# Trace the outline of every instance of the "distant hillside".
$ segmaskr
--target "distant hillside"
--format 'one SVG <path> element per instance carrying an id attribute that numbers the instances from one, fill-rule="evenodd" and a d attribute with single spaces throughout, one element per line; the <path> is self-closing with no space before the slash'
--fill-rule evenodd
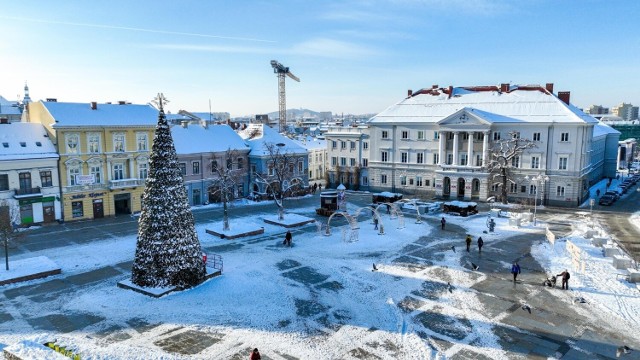
<path id="1" fill-rule="evenodd" d="M 287 109 L 287 117 L 299 118 L 304 116 L 308 116 L 315 117 L 319 116 L 319 112 L 307 109 Z M 270 119 L 274 119 L 279 117 L 279 112 L 277 111 L 273 111 L 275 112 L 268 113 L 268 115 Z"/>

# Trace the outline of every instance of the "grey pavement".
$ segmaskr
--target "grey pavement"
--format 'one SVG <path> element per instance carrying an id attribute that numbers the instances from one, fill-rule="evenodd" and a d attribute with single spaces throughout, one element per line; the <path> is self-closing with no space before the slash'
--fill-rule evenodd
<path id="1" fill-rule="evenodd" d="M 475 281 L 473 287 L 482 305 L 480 312 L 493 323 L 492 332 L 499 339 L 498 343 L 511 359 L 615 359 L 615 349 L 623 344 L 640 349 L 640 341 L 635 333 L 618 328 L 611 328 L 571 302 L 571 291 L 545 288 L 542 284 L 547 272 L 530 255 L 531 245 L 544 237 L 540 234 L 528 234 L 504 239 L 487 236 L 483 253 L 463 251 L 465 230 L 450 223 L 444 231 L 439 230 L 439 218 L 429 217 L 424 221 L 434 228 L 435 237 L 422 237 L 393 255 L 391 262 L 414 272 L 427 271 L 441 282 L 425 281 L 420 288 L 408 293 L 397 307 L 422 329 L 416 332 L 435 350 L 452 352 L 450 359 L 487 359 L 483 355 L 468 349 L 455 351 L 456 342 L 474 343 L 480 335 L 474 333 L 474 320 L 440 313 L 436 308 L 429 311 L 419 310 L 425 301 L 437 299 L 448 289 L 441 284 L 451 281 L 445 269 L 430 266 L 448 256 L 452 244 L 464 252 L 460 265 L 466 267 L 472 261 L 480 266 L 479 272 L 468 270 L 469 277 Z M 131 262 L 124 262 L 78 274 L 58 276 L 0 288 L 0 332 L 7 332 L 12 325 L 17 323 L 33 332 L 66 333 L 82 330 L 88 336 L 109 343 L 116 343 L 144 334 L 154 334 L 152 344 L 170 354 L 187 356 L 197 354 L 224 338 L 224 333 L 215 334 L 176 326 L 160 335 L 153 331 L 162 325 L 132 316 L 122 324 L 88 313 L 64 313 L 59 311 L 67 293 L 89 288 L 108 281 L 115 283 L 130 273 Z M 23 254 L 42 249 L 51 249 L 136 232 L 136 219 L 125 217 L 47 227 L 35 231 L 13 251 Z M 281 276 L 299 283 L 314 292 L 342 290 L 343 284 L 309 265 L 290 260 L 277 264 Z M 324 332 L 336 331 L 349 320 L 348 314 L 331 313 L 318 302 L 300 300 L 295 303 L 297 316 L 317 322 Z M 256 236 L 248 240 L 204 248 L 207 252 L 224 254 L 245 246 L 262 246 L 267 250 L 275 250 L 277 236 Z M 355 347 L 348 352 L 353 359 L 371 359 L 397 351 L 391 343 L 384 346 Z M 523 270 L 518 282 L 513 283 L 503 264 L 518 260 Z M 220 216 L 220 209 L 195 211 L 198 223 Z M 232 359 L 245 359 L 252 346 L 247 343 L 239 343 Z M 264 352 L 263 359 L 298 359 L 289 354 Z M 288 206 L 308 206 L 318 201 L 317 197 L 289 202 Z M 370 202 L 369 195 L 364 195 L 356 199 L 360 206 Z M 570 225 L 559 223 L 555 225 L 556 231 L 570 230 Z M 27 311 L 34 303 L 42 305 L 40 311 L 33 313 Z M 259 206 L 241 212 L 244 216 L 253 211 L 260 212 L 265 210 Z M 531 315 L 520 307 L 523 301 L 532 307 Z M 640 350 L 624 358 L 640 360 Z M 288 320 L 283 320 L 280 327 L 287 329 Z M 314 231 L 311 227 L 294 231 Z M 231 211 L 232 216 L 240 217 L 239 212 Z M 373 259 L 380 254 L 370 254 Z"/>

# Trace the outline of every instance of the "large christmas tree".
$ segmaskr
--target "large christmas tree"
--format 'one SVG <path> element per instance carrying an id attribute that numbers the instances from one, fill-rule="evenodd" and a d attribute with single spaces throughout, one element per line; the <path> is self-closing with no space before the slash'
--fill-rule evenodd
<path id="1" fill-rule="evenodd" d="M 142 198 L 142 210 L 140 216 L 135 258 L 132 270 L 132 283 L 144 287 L 174 287 L 187 288 L 201 283 L 206 274 L 201 248 L 194 225 L 194 219 L 188 203 L 186 191 L 178 164 L 176 152 L 163 109 L 164 96 L 159 94 L 157 100 L 159 108 L 159 114 L 149 164 L 149 172 Z"/>

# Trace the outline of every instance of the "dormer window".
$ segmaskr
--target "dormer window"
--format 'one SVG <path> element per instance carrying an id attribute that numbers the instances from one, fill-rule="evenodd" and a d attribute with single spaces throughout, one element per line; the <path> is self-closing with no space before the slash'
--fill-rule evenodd
<path id="1" fill-rule="evenodd" d="M 26 147 L 26 142 L 20 142 L 20 146 L 22 147 Z"/>
<path id="2" fill-rule="evenodd" d="M 5 142 L 1 143 L 3 144 L 3 147 L 8 148 L 9 147 L 9 143 Z"/>
<path id="3" fill-rule="evenodd" d="M 41 147 L 42 145 L 42 143 L 40 142 L 36 142 L 36 146 Z"/>

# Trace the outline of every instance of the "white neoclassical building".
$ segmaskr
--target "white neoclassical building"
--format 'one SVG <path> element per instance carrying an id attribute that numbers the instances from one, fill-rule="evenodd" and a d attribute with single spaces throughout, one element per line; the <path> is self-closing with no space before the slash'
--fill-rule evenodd
<path id="1" fill-rule="evenodd" d="M 409 91 L 408 96 L 370 119 L 366 130 L 368 151 L 367 170 L 369 188 L 373 191 L 389 191 L 444 198 L 483 201 L 501 191 L 499 182 L 489 172 L 487 166 L 491 159 L 491 150 L 498 140 L 506 139 L 510 134 L 533 141 L 536 146 L 511 159 L 508 195 L 512 202 L 537 197 L 539 202 L 552 205 L 577 206 L 588 196 L 589 185 L 598 180 L 590 175 L 599 172 L 606 178 L 605 171 L 595 167 L 606 167 L 605 160 L 615 158 L 616 147 L 599 149 L 598 159 L 592 158 L 595 120 L 569 103 L 570 92 L 553 93 L 553 84 L 539 85 L 517 85 L 503 84 L 497 86 L 452 87 L 442 88 L 435 86 L 415 92 Z M 347 132 L 332 130 L 327 133 L 329 157 L 334 157 L 331 144 L 350 140 L 355 130 Z M 532 178 L 549 180 L 535 182 Z"/>

